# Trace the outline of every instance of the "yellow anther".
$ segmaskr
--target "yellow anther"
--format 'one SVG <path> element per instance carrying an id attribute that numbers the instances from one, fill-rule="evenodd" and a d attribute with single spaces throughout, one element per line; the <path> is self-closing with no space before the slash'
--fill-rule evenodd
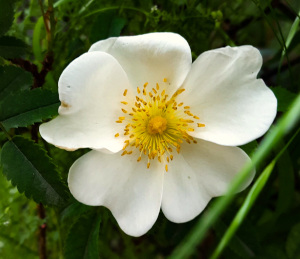
<path id="1" fill-rule="evenodd" d="M 179 154 L 181 145 L 185 141 L 188 143 L 197 143 L 192 136 L 187 133 L 194 130 L 195 126 L 202 127 L 206 125 L 199 123 L 194 125 L 194 120 L 187 119 L 187 115 L 195 119 L 200 118 L 192 114 L 189 106 L 183 106 L 183 102 L 177 103 L 176 97 L 186 89 L 178 89 L 170 98 L 166 93 L 166 84 L 161 83 L 156 83 L 150 92 L 145 90 L 149 82 L 145 82 L 144 87 L 137 87 L 137 93 L 133 102 L 129 98 L 119 103 L 130 106 L 131 110 L 120 108 L 125 115 L 120 117 L 115 123 L 121 123 L 128 120 L 131 123 L 126 123 L 122 133 L 126 139 L 123 147 L 122 156 L 133 153 L 135 147 L 140 153 L 137 162 L 141 161 L 144 154 L 148 159 L 147 168 L 150 168 L 150 163 L 152 159 L 157 159 L 159 162 L 170 163 L 174 158 L 172 154 L 174 148 Z M 123 93 L 125 97 L 128 91 L 126 88 Z M 117 133 L 113 136 L 119 137 L 121 133 Z M 143 100 L 141 93 L 147 97 Z M 168 165 L 165 165 L 166 173 L 168 170 Z M 166 77 L 162 81 L 167 82 Z"/>
<path id="2" fill-rule="evenodd" d="M 125 150 L 129 145 L 129 143 L 126 143 L 123 147 L 122 149 Z"/>
<path id="3" fill-rule="evenodd" d="M 198 119 L 200 119 L 198 116 L 194 115 L 193 118 Z"/>
<path id="4" fill-rule="evenodd" d="M 200 127 L 205 127 L 205 124 L 199 123 L 197 123 L 197 126 Z"/>

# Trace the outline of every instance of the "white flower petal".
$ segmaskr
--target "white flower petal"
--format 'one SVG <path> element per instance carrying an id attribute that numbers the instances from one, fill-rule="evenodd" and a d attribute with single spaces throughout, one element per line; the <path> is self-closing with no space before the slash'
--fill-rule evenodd
<path id="1" fill-rule="evenodd" d="M 179 155 L 174 155 L 173 161 L 169 163 L 169 171 L 165 174 L 162 207 L 163 212 L 168 219 L 176 223 L 181 223 L 191 220 L 201 213 L 211 198 L 212 197 L 223 195 L 226 193 L 228 187 L 235 176 L 250 158 L 240 148 L 234 147 L 223 146 L 202 140 L 197 140 L 198 144 L 183 144 Z M 255 173 L 253 170 L 247 180 L 240 189 L 240 191 L 247 187 L 253 178 Z"/>
<path id="2" fill-rule="evenodd" d="M 123 96 L 124 89 L 130 87 L 125 73 L 122 68 L 112 56 L 103 52 L 91 52 L 82 55 L 69 64 L 62 74 L 59 80 L 59 96 L 62 103 L 59 109 L 59 116 L 51 121 L 40 126 L 40 133 L 45 140 L 61 148 L 69 149 L 73 150 L 86 147 L 96 149 L 106 148 L 113 152 L 119 151 L 123 145 L 122 137 L 116 138 L 114 136 L 117 132 L 121 132 L 120 124 L 115 122 L 121 114 L 121 100 Z"/>
<path id="3" fill-rule="evenodd" d="M 131 83 L 134 87 L 141 86 L 147 81 L 152 88 L 157 83 L 162 83 L 165 77 L 168 81 L 166 82 L 172 86 L 172 90 L 178 88 L 182 83 L 190 69 L 192 61 L 190 47 L 184 38 L 177 34 L 173 33 L 151 33 L 142 35 L 114 38 L 110 38 L 93 44 L 89 51 L 103 51 L 110 54 L 116 58 L 126 72 Z"/>
<path id="4" fill-rule="evenodd" d="M 151 169 L 147 169 L 145 159 L 140 162 L 136 162 L 137 156 L 133 155 L 127 155 L 122 157 L 119 153 L 111 155 L 96 151 L 91 151 L 76 161 L 73 165 L 70 170 L 68 181 L 70 190 L 74 197 L 81 202 L 88 205 L 102 205 L 110 209 L 113 215 L 124 232 L 133 236 L 140 236 L 146 233 L 154 224 L 158 216 L 161 204 L 162 188 L 164 173 L 162 168 L 156 163 L 151 164 Z"/>
<path id="5" fill-rule="evenodd" d="M 233 47 L 227 47 L 206 52 L 199 56 L 192 66 L 191 70 L 183 86 L 186 90 L 181 96 L 187 105 L 191 106 L 191 112 L 196 114 L 207 127 L 199 128 L 190 134 L 195 137 L 214 142 L 218 144 L 235 146 L 247 143 L 261 136 L 268 130 L 276 115 L 277 101 L 272 91 L 267 88 L 262 79 L 256 79 L 257 74 L 262 64 L 262 58 L 259 52 L 256 48 L 249 46 Z"/>

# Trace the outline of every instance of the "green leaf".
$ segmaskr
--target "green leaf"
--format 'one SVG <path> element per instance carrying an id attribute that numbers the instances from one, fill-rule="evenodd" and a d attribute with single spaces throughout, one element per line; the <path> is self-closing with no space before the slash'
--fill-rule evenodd
<path id="1" fill-rule="evenodd" d="M 42 15 L 37 21 L 35 25 L 33 33 L 32 46 L 33 52 L 36 59 L 37 60 L 41 62 L 43 61 L 42 47 L 41 40 L 41 35 L 42 31 L 44 28 L 44 20 Z"/>
<path id="2" fill-rule="evenodd" d="M 284 88 L 280 87 L 273 87 L 271 89 L 277 98 L 278 104 L 277 110 L 281 112 L 287 112 L 291 104 L 297 96 L 296 94 L 289 91 Z"/>
<path id="3" fill-rule="evenodd" d="M 286 243 L 286 251 L 290 259 L 300 259 L 300 223 L 298 223 L 292 228 L 288 236 Z"/>
<path id="4" fill-rule="evenodd" d="M 125 25 L 126 24 L 126 20 L 122 18 L 115 15 L 114 16 L 114 12 L 103 12 L 105 13 L 100 13 L 92 28 L 92 29 L 90 37 L 91 42 L 93 43 L 99 40 L 105 39 L 111 37 L 115 37 L 120 35 L 121 31 Z"/>
<path id="5" fill-rule="evenodd" d="M 7 142 L 4 145 L 1 152 L 1 164 L 3 169 L 3 173 L 12 184 L 17 187 L 20 193 L 25 193 L 26 198 L 32 198 L 35 202 L 47 205 L 64 206 L 68 197 L 65 185 L 63 184 L 55 167 L 46 153 L 39 145 L 30 140 L 28 140 L 18 136 Z"/>
<path id="6" fill-rule="evenodd" d="M 99 231 L 101 219 L 97 213 L 92 213 L 79 218 L 77 222 L 71 228 L 66 241 L 65 251 L 64 258 L 67 259 L 99 259 L 99 244 L 98 246 Z"/>
<path id="7" fill-rule="evenodd" d="M 57 114 L 59 104 L 58 97 L 57 93 L 54 93 L 48 90 L 43 90 L 39 88 L 31 91 L 25 91 L 14 94 L 6 98 L 0 105 L 0 121 L 7 130 L 11 128 L 23 127 L 34 124 L 36 122 L 40 122 L 44 119 L 49 118 Z"/>
<path id="8" fill-rule="evenodd" d="M 28 48 L 28 46 L 21 40 L 14 37 L 8 36 L 4 36 L 0 38 L 0 56 L 1 56 L 7 59 L 10 58 L 15 58 L 19 57 L 23 55 L 27 52 Z"/>
<path id="9" fill-rule="evenodd" d="M 17 91 L 29 90 L 33 82 L 32 74 L 18 67 L 12 66 L 0 66 L 0 102 L 10 94 L 11 94 Z"/>
<path id="10" fill-rule="evenodd" d="M 0 7 L 1 5 L 0 12 L 0 36 L 7 32 L 10 27 L 11 26 L 14 19 L 14 14 L 13 3 L 12 1 L 4 0 L 0 0 Z"/>

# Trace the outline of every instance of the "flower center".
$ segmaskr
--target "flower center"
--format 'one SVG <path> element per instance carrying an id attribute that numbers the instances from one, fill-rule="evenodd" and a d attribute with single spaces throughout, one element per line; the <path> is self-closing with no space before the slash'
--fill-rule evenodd
<path id="1" fill-rule="evenodd" d="M 206 127 L 201 123 L 197 123 L 199 117 L 191 113 L 189 106 L 184 106 L 183 102 L 177 104 L 176 97 L 186 90 L 180 87 L 170 98 L 166 93 L 166 90 L 169 85 L 164 77 L 161 86 L 157 83 L 155 87 L 150 88 L 146 82 L 141 90 L 138 86 L 134 104 L 127 100 L 121 101 L 122 106 L 121 110 L 123 114 L 118 119 L 115 123 L 125 123 L 123 135 L 127 138 L 124 143 L 122 156 L 132 154 L 134 149 L 138 149 L 140 154 L 137 160 L 139 162 L 145 156 L 148 161 L 147 168 L 149 168 L 151 159 L 156 159 L 160 162 L 165 164 L 165 170 L 168 171 L 168 164 L 173 158 L 173 153 L 175 149 L 180 154 L 180 146 L 184 141 L 190 144 L 198 142 L 187 132 L 193 132 L 196 127 Z M 123 94 L 125 99 L 128 91 L 126 88 Z M 119 137 L 121 133 L 116 133 L 114 137 Z"/>
<path id="2" fill-rule="evenodd" d="M 159 134 L 163 134 L 167 127 L 167 120 L 164 118 L 160 116 L 156 116 L 149 120 L 147 129 L 149 134 L 151 134 L 151 135 L 159 133 Z"/>

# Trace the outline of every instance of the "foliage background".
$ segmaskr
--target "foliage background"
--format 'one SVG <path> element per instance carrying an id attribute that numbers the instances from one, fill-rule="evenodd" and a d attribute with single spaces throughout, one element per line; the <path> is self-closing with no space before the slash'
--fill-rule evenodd
<path id="1" fill-rule="evenodd" d="M 254 258 L 295 259 L 300 257 L 300 138 L 298 134 L 300 109 L 298 96 L 300 85 L 300 40 L 299 19 L 300 1 L 296 0 L 216 0 L 212 1 L 180 0 L 130 0 L 126 1 L 90 0 L 73 1 L 67 0 L 13 0 L 0 0 L 0 124 L 1 162 L 0 187 L 0 258 L 6 259 L 19 258 L 186 258 Z M 112 36 L 141 34 L 156 31 L 172 31 L 180 34 L 189 42 L 194 60 L 203 51 L 228 45 L 252 45 L 260 49 L 264 62 L 260 75 L 273 90 L 278 99 L 278 113 L 273 131 L 267 136 L 269 141 L 256 140 L 242 147 L 256 161 L 257 173 L 251 192 L 249 188 L 238 195 L 215 199 L 196 220 L 183 224 L 169 223 L 162 214 L 152 229 L 145 235 L 139 238 L 132 238 L 122 232 L 109 211 L 102 207 L 89 207 L 79 203 L 72 198 L 66 186 L 67 173 L 71 164 L 87 150 L 66 152 L 44 142 L 38 134 L 39 123 L 57 115 L 59 103 L 57 92 L 57 81 L 64 68 L 74 59 L 88 50 L 92 43 Z M 249 212 L 247 216 L 232 222 L 242 205 Z M 232 237 L 223 234 L 227 231 L 232 232 Z M 223 251 L 220 246 L 225 243 Z"/>

